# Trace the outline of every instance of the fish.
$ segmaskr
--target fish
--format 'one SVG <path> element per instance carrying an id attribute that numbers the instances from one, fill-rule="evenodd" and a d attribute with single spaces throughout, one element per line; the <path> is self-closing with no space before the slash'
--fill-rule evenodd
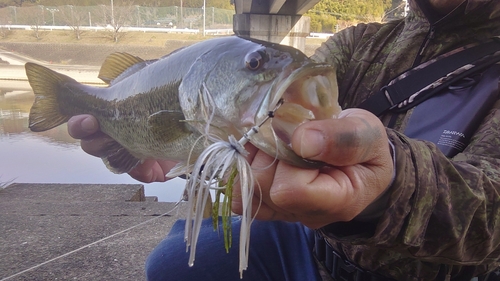
<path id="1" fill-rule="evenodd" d="M 276 112 L 271 126 L 263 127 L 251 142 L 265 152 L 289 163 L 302 167 L 316 166 L 314 162 L 298 157 L 291 149 L 290 139 L 294 129 L 300 124 L 309 120 L 332 118 L 338 115 L 340 108 L 337 101 L 335 68 L 327 64 L 313 62 L 298 50 L 291 47 L 233 36 L 206 40 L 176 51 L 159 59 L 147 60 L 125 53 L 114 53 L 107 57 L 100 70 L 98 77 L 107 83 L 109 87 L 98 87 L 81 84 L 69 77 L 33 63 L 27 63 L 25 67 L 28 80 L 35 94 L 35 100 L 29 115 L 29 129 L 35 132 L 45 131 L 67 122 L 70 117 L 81 114 L 90 114 L 96 117 L 102 131 L 117 141 L 109 145 L 108 154 L 102 158 L 109 169 L 116 173 L 126 173 L 146 159 L 167 159 L 185 163 L 187 154 L 196 159 L 206 145 L 197 141 L 205 130 L 206 123 L 200 91 L 210 92 L 215 108 L 209 132 L 225 140 L 231 134 L 238 138 L 264 119 L 281 98 L 285 102 Z"/>
<path id="2" fill-rule="evenodd" d="M 341 111 L 338 101 L 338 93 L 335 67 L 327 63 L 315 62 L 295 48 L 268 42 L 236 36 L 226 36 L 202 41 L 175 51 L 158 59 L 144 60 L 137 56 L 126 53 L 115 53 L 107 56 L 97 76 L 108 85 L 104 87 L 84 85 L 69 77 L 34 63 L 26 63 L 25 68 L 28 79 L 36 97 L 29 115 L 29 128 L 35 132 L 45 131 L 65 123 L 73 116 L 81 114 L 91 114 L 98 120 L 101 131 L 116 140 L 106 145 L 106 153 L 102 158 L 107 168 L 116 173 L 127 173 L 146 159 L 166 159 L 180 162 L 167 176 L 172 177 L 192 173 L 194 179 L 187 183 L 191 188 L 191 195 L 200 192 L 200 186 L 213 186 L 212 180 L 232 182 L 236 171 L 243 175 L 239 180 L 249 191 L 247 198 L 253 191 L 253 180 L 248 163 L 244 163 L 244 144 L 248 142 L 277 159 L 302 168 L 320 168 L 324 163 L 301 158 L 292 151 L 291 142 L 292 133 L 300 124 L 313 120 L 336 118 Z M 185 228 L 191 231 L 186 239 L 197 239 L 190 229 L 199 225 L 199 218 L 196 223 Z M 240 241 L 240 252 L 248 247 L 248 236 L 245 242 Z M 248 206 L 246 227 L 248 232 L 251 220 L 248 216 Z M 246 252 L 240 254 L 240 260 L 248 257 Z M 240 265 L 240 272 L 246 268 L 246 264 Z M 194 261 L 194 253 L 190 263 Z"/>

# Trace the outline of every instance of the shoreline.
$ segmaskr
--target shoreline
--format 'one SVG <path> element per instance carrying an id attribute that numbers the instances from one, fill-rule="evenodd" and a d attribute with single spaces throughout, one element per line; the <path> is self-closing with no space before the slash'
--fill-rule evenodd
<path id="1" fill-rule="evenodd" d="M 24 37 L 16 31 L 12 38 L 8 37 L 4 39 L 0 38 L 0 51 L 14 52 L 21 56 L 51 64 L 75 65 L 100 66 L 106 57 L 110 54 L 116 52 L 126 52 L 146 60 L 159 58 L 179 49 L 210 38 L 188 38 L 180 36 L 174 37 L 159 33 L 144 34 L 136 32 L 130 32 L 124 35 L 124 39 L 118 43 L 110 43 L 97 36 L 90 38 L 86 38 L 79 41 L 66 41 L 69 39 L 63 33 L 51 32 L 51 37 L 43 38 L 39 41 L 35 41 L 30 37 Z M 311 56 L 314 52 L 325 40 L 310 39 L 306 44 L 304 52 L 307 56 Z"/>
<path id="2" fill-rule="evenodd" d="M 21 57 L 27 59 L 40 61 L 46 64 L 63 65 L 73 65 L 92 66 L 96 67 L 101 65 L 104 60 L 109 54 L 117 52 L 126 52 L 146 60 L 159 58 L 175 50 L 194 43 L 198 41 L 174 42 L 167 43 L 165 47 L 156 46 L 118 45 L 84 44 L 72 43 L 50 43 L 28 42 L 4 42 L 0 41 L 0 51 L 15 53 Z"/>
<path id="3" fill-rule="evenodd" d="M 5 62 L 0 64 L 0 90 L 4 88 L 5 81 L 27 81 L 24 66 L 25 62 L 34 62 L 45 66 L 53 70 L 71 77 L 81 83 L 93 85 L 106 85 L 103 81 L 97 78 L 100 67 L 105 58 L 110 54 L 116 52 L 124 52 L 141 57 L 143 59 L 156 59 L 178 49 L 199 42 L 194 40 L 190 41 L 173 40 L 165 42 L 165 47 L 153 46 L 121 45 L 110 45 L 63 43 L 4 42 L 0 41 L 0 62 Z M 314 49 L 319 46 L 313 45 L 308 45 L 309 52 L 308 56 L 312 54 Z"/>
<path id="4" fill-rule="evenodd" d="M 22 65 L 0 65 L 0 91 L 5 91 L 9 89 L 27 89 L 31 90 L 31 87 L 29 85 L 24 66 Z M 66 75 L 70 77 L 83 84 L 87 84 L 91 85 L 102 86 L 107 85 L 97 77 L 99 70 L 98 68 L 85 70 L 72 69 L 68 67 L 62 66 L 57 66 L 43 65 L 55 71 Z"/>

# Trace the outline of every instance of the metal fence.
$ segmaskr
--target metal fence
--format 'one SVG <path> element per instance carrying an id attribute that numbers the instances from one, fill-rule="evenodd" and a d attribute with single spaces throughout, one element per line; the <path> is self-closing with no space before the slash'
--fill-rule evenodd
<path id="1" fill-rule="evenodd" d="M 234 10 L 228 10 L 211 7 L 206 7 L 205 14 L 203 8 L 188 8 L 175 6 L 167 7 L 121 6 L 108 6 L 104 5 L 94 6 L 77 6 L 69 5 L 53 7 L 38 5 L 40 6 L 22 7 L 11 6 L 0 9 L 0 25 L 56 26 L 79 26 L 102 27 L 110 26 L 117 27 L 151 27 L 201 29 L 204 23 L 206 28 L 232 28 Z"/>

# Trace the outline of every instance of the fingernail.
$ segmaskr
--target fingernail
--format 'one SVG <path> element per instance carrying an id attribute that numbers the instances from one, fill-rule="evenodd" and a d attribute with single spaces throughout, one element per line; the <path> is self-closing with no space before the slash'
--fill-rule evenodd
<path id="1" fill-rule="evenodd" d="M 86 118 L 81 121 L 81 127 L 85 132 L 92 133 L 96 131 L 97 129 L 97 125 L 93 118 Z"/>
<path id="2" fill-rule="evenodd" d="M 301 154 L 300 156 L 304 158 L 312 158 L 319 155 L 323 150 L 325 139 L 323 133 L 317 130 L 310 129 L 308 130 L 304 130 L 302 135 L 300 144 L 301 144 L 300 152 Z"/>

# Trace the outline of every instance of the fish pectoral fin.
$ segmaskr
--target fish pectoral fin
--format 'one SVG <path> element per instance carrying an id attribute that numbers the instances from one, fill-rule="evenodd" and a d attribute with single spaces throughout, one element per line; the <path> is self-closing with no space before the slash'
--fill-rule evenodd
<path id="1" fill-rule="evenodd" d="M 147 65 L 144 60 L 136 56 L 126 53 L 121 52 L 117 52 L 112 54 L 107 57 L 102 65 L 98 75 L 98 77 L 106 83 L 109 84 L 118 77 L 123 74 L 126 70 L 135 65 L 140 64 L 137 70 L 142 68 Z"/>
<path id="2" fill-rule="evenodd" d="M 118 174 L 131 172 L 130 171 L 143 161 L 134 156 L 130 154 L 131 153 L 115 140 L 107 142 L 102 150 L 106 152 L 106 156 L 102 157 L 101 158 L 108 169 L 114 173 Z"/>
<path id="3" fill-rule="evenodd" d="M 186 134 L 190 134 L 192 132 L 190 127 L 187 123 L 183 122 L 185 118 L 183 113 L 179 111 L 175 110 L 163 110 L 155 113 L 149 116 L 148 120 L 148 124 L 153 132 L 157 135 L 163 139 L 168 140 L 173 140 Z"/>

